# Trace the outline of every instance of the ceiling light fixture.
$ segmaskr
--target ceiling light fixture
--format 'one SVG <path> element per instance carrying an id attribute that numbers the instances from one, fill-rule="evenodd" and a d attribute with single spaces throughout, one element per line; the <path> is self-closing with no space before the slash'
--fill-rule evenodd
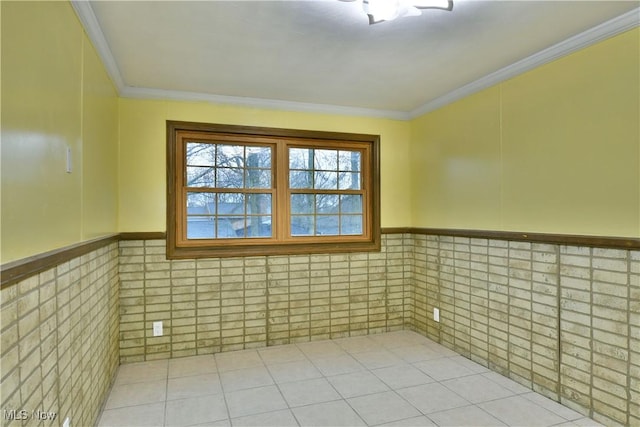
<path id="1" fill-rule="evenodd" d="M 363 9 L 368 16 L 370 25 L 384 21 L 388 21 L 405 16 L 417 16 L 421 15 L 421 9 L 428 9 L 433 8 L 451 11 L 453 7 L 453 0 L 363 0 Z"/>

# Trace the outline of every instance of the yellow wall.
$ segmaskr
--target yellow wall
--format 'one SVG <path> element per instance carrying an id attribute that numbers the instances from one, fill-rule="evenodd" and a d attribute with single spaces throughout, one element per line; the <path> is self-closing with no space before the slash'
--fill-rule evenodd
<path id="1" fill-rule="evenodd" d="M 3 263 L 118 231 L 165 231 L 165 120 L 177 120 L 378 134 L 382 136 L 382 227 L 437 227 L 630 236 L 640 237 L 640 45 L 639 28 L 584 49 L 409 122 L 381 119 L 256 109 L 196 102 L 120 99 L 68 2 L 1 2 L 2 38 L 1 259 Z M 73 173 L 65 172 L 67 146 L 72 150 Z"/>
<path id="2" fill-rule="evenodd" d="M 118 104 L 117 95 L 109 77 L 106 73 L 99 57 L 88 40 L 84 45 L 83 105 L 82 124 L 82 164 L 83 168 L 82 239 L 89 239 L 117 232 L 118 180 Z"/>
<path id="3" fill-rule="evenodd" d="M 412 226 L 640 237 L 640 29 L 636 28 L 543 66 L 416 119 L 412 123 L 411 168 Z"/>
<path id="4" fill-rule="evenodd" d="M 149 231 L 165 231 L 166 224 L 166 120 L 174 120 L 215 123 L 373 134 L 381 134 L 381 221 L 383 227 L 406 226 L 410 221 L 409 201 L 410 189 L 408 164 L 409 156 L 409 122 L 391 120 L 256 109 L 243 107 L 215 105 L 204 102 L 186 102 L 151 100 L 120 99 L 120 214 L 119 218 L 120 230 L 124 232 Z"/>
<path id="5" fill-rule="evenodd" d="M 70 4 L 66 2 L 1 2 L 2 35 L 1 168 L 1 228 L 2 232 L 1 259 L 3 263 L 68 245 L 93 237 L 117 231 L 117 97 L 114 89 L 84 32 Z M 66 173 L 66 147 L 72 150 L 73 173 Z"/>

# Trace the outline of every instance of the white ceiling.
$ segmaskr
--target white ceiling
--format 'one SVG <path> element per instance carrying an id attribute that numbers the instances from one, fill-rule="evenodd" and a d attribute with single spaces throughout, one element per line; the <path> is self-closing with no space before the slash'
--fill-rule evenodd
<path id="1" fill-rule="evenodd" d="M 453 11 L 424 10 L 421 16 L 400 18 L 370 26 L 359 1 L 300 0 L 296 1 L 98 1 L 73 3 L 122 95 L 206 100 L 281 108 L 320 110 L 400 118 L 408 118 L 429 110 L 584 46 L 639 25 L 640 1 L 516 1 L 454 0 Z"/>

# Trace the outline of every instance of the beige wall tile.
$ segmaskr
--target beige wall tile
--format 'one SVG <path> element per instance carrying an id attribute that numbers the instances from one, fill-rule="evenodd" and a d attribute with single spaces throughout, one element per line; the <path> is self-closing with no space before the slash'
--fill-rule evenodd
<path id="1" fill-rule="evenodd" d="M 60 265 L 2 291 L 3 330 L 2 335 L 2 408 L 38 409 L 57 412 L 60 419 L 69 416 L 76 425 L 93 425 L 108 390 L 118 363 L 118 338 L 117 331 L 119 308 L 118 244 L 111 245 Z M 20 353 L 20 369 L 16 368 Z"/>
<path id="2" fill-rule="evenodd" d="M 640 397 L 640 314 L 640 252 L 456 237 L 399 234 L 383 236 L 382 252 L 369 253 L 233 258 L 166 261 L 164 240 L 124 241 L 61 265 L 2 292 L 2 364 L 10 367 L 3 379 L 3 401 L 57 405 L 60 411 L 72 413 L 75 420 L 91 423 L 118 360 L 123 363 L 357 335 L 405 328 L 416 330 L 470 358 L 606 424 L 631 424 L 640 419 L 640 408 L 633 397 Z M 164 322 L 165 336 L 153 338 L 150 324 L 158 319 Z M 91 401 L 78 410 L 72 402 L 85 396 Z M 440 323 L 433 320 L 433 308 L 440 308 Z M 80 376 L 71 367 L 82 366 Z M 98 337 L 90 331 L 105 331 Z M 628 389 L 632 399 L 623 397 Z M 94 321 L 103 322 L 97 330 Z M 17 364 L 22 364 L 22 377 Z"/>

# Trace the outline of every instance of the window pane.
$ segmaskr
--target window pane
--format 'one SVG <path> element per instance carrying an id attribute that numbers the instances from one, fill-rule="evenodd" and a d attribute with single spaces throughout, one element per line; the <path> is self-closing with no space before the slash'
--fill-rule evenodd
<path id="1" fill-rule="evenodd" d="M 217 229 L 219 238 L 236 238 L 245 236 L 245 195 L 241 193 L 221 193 L 217 195 L 218 204 L 217 209 L 218 218 Z"/>
<path id="2" fill-rule="evenodd" d="M 271 226 L 271 216 L 251 216 L 247 218 L 247 237 L 272 237 Z"/>
<path id="3" fill-rule="evenodd" d="M 341 219 L 342 219 L 341 224 L 341 234 L 346 235 L 360 235 L 363 233 L 362 228 L 362 215 L 343 215 Z"/>
<path id="4" fill-rule="evenodd" d="M 312 173 L 314 172 L 308 171 L 290 171 L 289 184 L 289 188 L 312 188 Z"/>
<path id="5" fill-rule="evenodd" d="M 203 193 L 191 192 L 187 194 L 187 239 L 194 239 L 215 238 L 215 217 L 211 216 L 215 213 L 215 194 L 211 193 Z"/>
<path id="6" fill-rule="evenodd" d="M 217 168 L 216 171 L 216 188 L 243 188 L 243 169 Z"/>
<path id="7" fill-rule="evenodd" d="M 360 190 L 360 180 L 361 176 L 360 173 L 354 172 L 339 172 L 339 189 L 346 190 L 344 189 L 349 189 Z"/>
<path id="8" fill-rule="evenodd" d="M 217 161 L 216 165 L 219 167 L 223 167 L 244 168 L 244 146 L 232 145 L 217 145 L 217 154 L 216 159 Z"/>
<path id="9" fill-rule="evenodd" d="M 217 195 L 218 206 L 217 215 L 244 215 L 244 203 L 245 199 L 244 194 L 240 193 L 221 193 Z"/>
<path id="10" fill-rule="evenodd" d="M 291 217 L 291 236 L 308 236 L 314 234 L 314 216 L 310 215 L 296 215 Z"/>
<path id="11" fill-rule="evenodd" d="M 326 150 L 316 149 L 314 153 L 314 167 L 316 170 L 320 170 L 337 171 L 338 169 L 337 150 Z"/>
<path id="12" fill-rule="evenodd" d="M 262 147 L 246 146 L 246 164 L 247 168 L 270 168 L 272 160 L 271 159 L 271 149 L 268 147 Z"/>
<path id="13" fill-rule="evenodd" d="M 357 151 L 339 151 L 339 171 L 361 171 L 361 153 Z"/>
<path id="14" fill-rule="evenodd" d="M 340 195 L 340 209 L 341 213 L 362 213 L 362 195 Z"/>
<path id="15" fill-rule="evenodd" d="M 292 194 L 291 197 L 291 214 L 313 214 L 315 205 L 315 196 L 312 194 Z"/>
<path id="16" fill-rule="evenodd" d="M 187 179 L 186 186 L 191 187 L 215 187 L 215 181 L 214 168 L 208 167 L 201 167 L 187 166 Z"/>
<path id="17" fill-rule="evenodd" d="M 189 192 L 187 195 L 187 215 L 191 216 L 194 215 L 204 215 L 215 214 L 215 193 L 207 193 Z"/>
<path id="18" fill-rule="evenodd" d="M 271 214 L 272 200 L 271 194 L 247 194 L 247 213 L 251 215 L 267 215 Z"/>
<path id="19" fill-rule="evenodd" d="M 293 148 L 289 148 L 289 169 L 296 169 L 313 170 L 313 149 Z"/>
<path id="20" fill-rule="evenodd" d="M 314 176 L 314 187 L 312 188 L 319 189 L 337 189 L 337 180 L 338 176 L 337 172 L 333 172 L 317 171 Z"/>
<path id="21" fill-rule="evenodd" d="M 271 188 L 271 170 L 250 169 L 246 169 L 246 188 Z"/>
<path id="22" fill-rule="evenodd" d="M 337 195 L 329 195 L 324 194 L 316 196 L 316 212 L 320 214 L 335 214 L 339 213 L 339 208 L 338 204 L 339 196 Z"/>
<path id="23" fill-rule="evenodd" d="M 339 233 L 338 229 L 339 221 L 339 215 L 317 215 L 316 235 L 338 235 Z"/>
<path id="24" fill-rule="evenodd" d="M 186 165 L 215 166 L 215 145 L 211 144 L 197 143 L 186 143 Z"/>
<path id="25" fill-rule="evenodd" d="M 187 216 L 187 239 L 206 239 L 215 238 L 215 217 L 211 216 Z"/>
<path id="26" fill-rule="evenodd" d="M 239 228 L 239 234 L 233 226 L 238 226 L 238 221 L 228 217 L 219 217 L 217 223 L 217 238 L 235 238 L 244 237 L 244 231 L 243 226 L 244 220 L 242 219 L 242 223 Z"/>

